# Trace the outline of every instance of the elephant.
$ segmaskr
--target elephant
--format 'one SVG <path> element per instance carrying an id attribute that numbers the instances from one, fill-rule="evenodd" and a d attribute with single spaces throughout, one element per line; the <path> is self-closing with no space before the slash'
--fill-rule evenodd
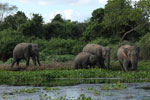
<path id="1" fill-rule="evenodd" d="M 85 52 L 87 52 L 97 56 L 98 57 L 101 68 L 106 68 L 104 62 L 105 59 L 107 62 L 107 69 L 111 68 L 110 67 L 110 49 L 106 47 L 101 46 L 103 45 L 93 44 L 87 44 L 83 49 L 82 51 Z"/>
<path id="2" fill-rule="evenodd" d="M 84 52 L 81 52 L 75 57 L 74 62 L 74 67 L 75 69 L 84 68 L 88 68 L 88 64 L 91 68 L 92 66 L 94 68 L 97 64 L 98 68 L 100 66 L 99 63 L 97 56 L 94 55 L 89 53 Z"/>
<path id="3" fill-rule="evenodd" d="M 21 59 L 26 59 L 26 66 L 29 66 L 30 57 L 32 57 L 32 60 L 35 66 L 36 66 L 36 60 L 38 63 L 40 67 L 41 65 L 39 59 L 39 48 L 38 44 L 28 43 L 20 43 L 16 45 L 13 51 L 13 61 L 11 65 L 12 68 L 13 66 L 16 62 L 18 67 L 19 65 L 19 63 Z"/>
<path id="4" fill-rule="evenodd" d="M 140 48 L 135 46 L 127 45 L 128 44 L 120 46 L 117 53 L 117 57 L 120 63 L 121 68 L 122 70 L 127 72 L 127 71 L 131 70 L 135 70 L 136 72 L 137 68 L 138 62 L 140 52 Z"/>

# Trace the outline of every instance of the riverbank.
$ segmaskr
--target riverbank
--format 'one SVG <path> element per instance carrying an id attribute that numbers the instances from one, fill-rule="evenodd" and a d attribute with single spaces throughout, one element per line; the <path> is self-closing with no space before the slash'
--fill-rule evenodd
<path id="1" fill-rule="evenodd" d="M 112 67 L 110 70 L 98 68 L 88 69 L 74 69 L 70 67 L 66 68 L 65 67 L 56 69 L 45 69 L 41 67 L 41 71 L 40 68 L 36 70 L 31 70 L 29 71 L 24 69 L 20 70 L 21 71 L 3 70 L 1 68 L 0 73 L 0 84 L 13 85 L 28 85 L 39 86 L 46 85 L 51 83 L 53 85 L 58 85 L 60 81 L 60 83 L 65 85 L 66 84 L 72 83 L 73 84 L 85 83 L 108 83 L 120 81 L 123 82 L 129 82 L 127 83 L 134 82 L 150 82 L 150 63 L 148 62 L 139 62 L 138 69 L 137 71 L 124 72 L 119 69 L 119 67 L 118 63 L 114 62 Z M 35 68 L 35 66 L 30 66 L 31 69 L 33 68 L 31 67 Z M 21 67 L 19 68 L 21 69 Z"/>

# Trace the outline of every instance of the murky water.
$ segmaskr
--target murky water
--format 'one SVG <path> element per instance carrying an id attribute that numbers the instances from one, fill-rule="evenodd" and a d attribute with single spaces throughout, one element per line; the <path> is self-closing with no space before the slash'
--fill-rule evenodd
<path id="1" fill-rule="evenodd" d="M 56 99 L 56 98 L 60 98 L 62 97 L 67 99 L 74 100 L 84 94 L 86 98 L 87 97 L 91 97 L 92 99 L 93 100 L 150 100 L 150 83 L 124 83 L 126 87 L 127 88 L 118 90 L 116 89 L 102 90 L 102 86 L 103 88 L 104 84 L 83 84 L 71 86 L 61 86 L 46 88 L 48 87 L 38 87 L 20 86 L 13 86 L 1 85 L 0 88 L 0 100 L 49 100 L 49 98 Z M 28 91 L 22 91 L 26 89 L 26 90 L 31 89 L 36 90 L 32 93 L 28 93 Z M 20 92 L 15 92 L 18 91 Z"/>

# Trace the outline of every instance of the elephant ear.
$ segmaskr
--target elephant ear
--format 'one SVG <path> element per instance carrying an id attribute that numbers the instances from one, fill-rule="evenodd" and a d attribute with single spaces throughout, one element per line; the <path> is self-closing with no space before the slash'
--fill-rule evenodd
<path id="1" fill-rule="evenodd" d="M 138 48 L 137 46 L 136 50 L 139 57 L 140 57 L 140 52 L 141 54 L 140 50 L 139 46 Z"/>
<path id="2" fill-rule="evenodd" d="M 128 57 L 128 50 L 129 52 L 128 48 L 123 48 L 123 56 Z"/>
<path id="3" fill-rule="evenodd" d="M 32 52 L 32 45 L 30 43 L 27 47 L 27 51 L 30 55 Z"/>
<path id="4" fill-rule="evenodd" d="M 98 57 L 102 57 L 102 49 L 98 49 L 97 48 L 96 53 Z"/>
<path id="5" fill-rule="evenodd" d="M 106 48 L 106 54 L 109 55 L 110 53 L 111 48 L 110 50 L 110 48 Z"/>
<path id="6" fill-rule="evenodd" d="M 138 46 L 137 49 L 136 49 L 139 55 L 140 51 L 140 48 Z"/>

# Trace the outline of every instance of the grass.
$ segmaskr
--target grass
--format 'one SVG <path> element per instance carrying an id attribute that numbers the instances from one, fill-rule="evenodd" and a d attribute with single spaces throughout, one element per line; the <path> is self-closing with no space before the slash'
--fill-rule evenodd
<path id="1" fill-rule="evenodd" d="M 70 85 L 82 83 L 105 83 L 118 82 L 118 80 L 121 82 L 150 82 L 150 72 L 149 74 L 150 68 L 150 62 L 147 62 L 141 61 L 138 66 L 138 70 L 136 71 L 124 72 L 120 70 L 119 63 L 117 62 L 111 62 L 111 69 L 109 70 L 97 68 L 91 69 L 79 69 L 77 70 L 72 68 L 72 62 L 62 63 L 52 62 L 52 63 L 48 65 L 44 65 L 39 67 L 35 66 L 30 66 L 26 68 L 25 66 L 10 68 L 6 68 L 9 66 L 5 65 L 3 66 L 2 64 L 0 67 L 0 84 L 17 85 L 25 85 L 42 86 L 46 86 L 51 85 L 49 86 L 62 85 Z M 118 79 L 116 81 L 112 79 L 112 80 L 106 78 L 114 78 Z M 104 80 L 100 80 L 97 78 L 104 78 Z M 95 78 L 94 80 L 91 78 Z"/>

